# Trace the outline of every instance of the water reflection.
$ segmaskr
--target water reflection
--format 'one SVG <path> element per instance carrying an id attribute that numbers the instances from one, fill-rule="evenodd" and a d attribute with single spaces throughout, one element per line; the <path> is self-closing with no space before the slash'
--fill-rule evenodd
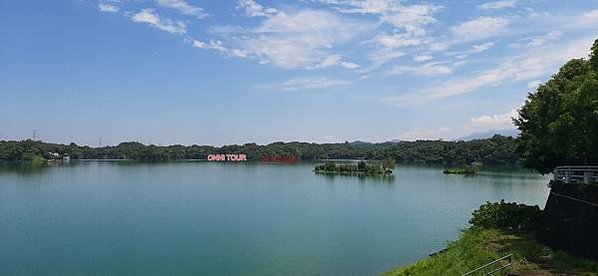
<path id="1" fill-rule="evenodd" d="M 49 168 L 53 167 L 58 166 L 58 164 L 38 163 L 27 163 L 9 162 L 4 163 L 0 163 L 0 174 L 25 174 L 23 175 L 32 174 L 40 174 Z"/>
<path id="2" fill-rule="evenodd" d="M 375 183 L 394 184 L 395 179 L 395 175 L 376 175 L 372 174 L 366 175 L 363 174 L 359 175 L 352 175 L 334 174 L 330 174 L 316 173 L 316 175 L 320 177 L 324 177 L 327 181 L 331 182 L 335 182 L 336 180 L 343 181 L 353 179 L 357 179 L 361 183 Z"/>

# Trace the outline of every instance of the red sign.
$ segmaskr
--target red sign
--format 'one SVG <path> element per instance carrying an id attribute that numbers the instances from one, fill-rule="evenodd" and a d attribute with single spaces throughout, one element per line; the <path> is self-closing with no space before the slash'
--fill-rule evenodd
<path id="1" fill-rule="evenodd" d="M 264 155 L 261 159 L 262 162 L 275 162 L 290 163 L 294 163 L 299 161 L 299 157 L 296 155 L 275 156 Z"/>

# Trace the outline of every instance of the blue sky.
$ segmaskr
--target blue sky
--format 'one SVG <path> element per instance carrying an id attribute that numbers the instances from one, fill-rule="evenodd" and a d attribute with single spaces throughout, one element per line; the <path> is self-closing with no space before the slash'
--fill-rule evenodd
<path id="1" fill-rule="evenodd" d="M 297 141 L 329 142 L 360 140 L 378 142 L 396 139 L 454 139 L 475 133 L 511 129 L 511 118 L 526 96 L 570 58 L 586 57 L 593 40 L 598 38 L 598 0 L 570 1 L 516 0 L 480 1 L 317 0 L 259 1 L 153 0 L 102 0 L 30 1 L 0 1 L 0 140 L 29 138 L 35 128 L 39 139 L 55 142 L 97 145 L 100 136 L 105 145 L 128 140 L 159 144 L 226 144 L 252 142 Z"/>

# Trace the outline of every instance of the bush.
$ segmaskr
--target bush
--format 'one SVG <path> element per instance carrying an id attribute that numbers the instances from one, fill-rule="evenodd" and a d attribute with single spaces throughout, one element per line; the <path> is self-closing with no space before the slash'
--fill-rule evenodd
<path id="1" fill-rule="evenodd" d="M 534 230 L 541 214 L 541 210 L 537 205 L 531 206 L 514 203 L 505 203 L 503 199 L 499 202 L 492 203 L 488 201 L 473 212 L 472 217 L 469 222 L 473 225 L 473 228 L 500 229 Z"/>

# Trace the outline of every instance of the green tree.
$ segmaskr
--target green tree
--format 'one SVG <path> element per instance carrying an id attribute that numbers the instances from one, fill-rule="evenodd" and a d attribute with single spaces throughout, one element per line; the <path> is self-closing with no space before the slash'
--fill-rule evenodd
<path id="1" fill-rule="evenodd" d="M 382 166 L 384 170 L 393 170 L 395 166 L 395 161 L 393 159 L 387 158 L 382 161 Z"/>
<path id="2" fill-rule="evenodd" d="M 520 156 L 525 167 L 549 174 L 558 165 L 577 165 L 598 164 L 598 39 L 592 47 L 592 52 L 589 59 L 574 59 L 566 63 L 547 83 L 540 85 L 536 92 L 529 94 L 525 103 L 519 112 L 519 118 L 513 121 L 520 131 L 516 151 Z"/>
<path id="3" fill-rule="evenodd" d="M 590 66 L 591 66 L 593 70 L 598 71 L 598 38 L 594 43 L 591 50 L 592 50 L 590 57 Z"/>
<path id="4" fill-rule="evenodd" d="M 357 166 L 357 169 L 360 171 L 365 171 L 367 170 L 367 166 L 366 162 L 362 160 L 362 161 L 359 162 Z"/>

